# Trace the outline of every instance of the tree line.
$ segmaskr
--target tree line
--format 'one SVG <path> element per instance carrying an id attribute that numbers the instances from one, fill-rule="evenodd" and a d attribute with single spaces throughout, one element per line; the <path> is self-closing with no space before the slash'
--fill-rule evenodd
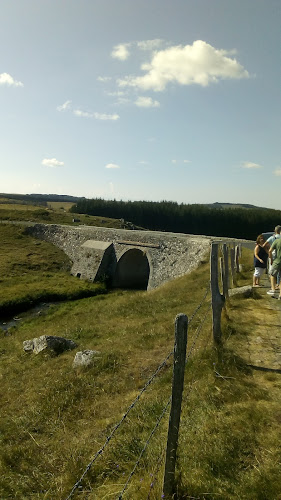
<path id="1" fill-rule="evenodd" d="M 261 233 L 272 231 L 277 224 L 281 224 L 281 211 L 277 210 L 262 208 L 211 208 L 207 205 L 191 204 L 180 204 L 169 201 L 154 202 L 142 201 L 121 201 L 98 199 L 81 199 L 71 208 L 71 212 L 125 220 L 149 230 L 154 230 L 195 234 L 254 239 Z"/>

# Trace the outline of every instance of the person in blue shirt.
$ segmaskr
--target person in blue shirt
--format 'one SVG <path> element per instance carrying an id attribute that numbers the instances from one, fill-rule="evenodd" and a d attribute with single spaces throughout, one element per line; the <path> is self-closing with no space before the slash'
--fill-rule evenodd
<path id="1" fill-rule="evenodd" d="M 271 272 L 273 263 L 276 257 L 276 250 L 273 250 L 270 256 L 269 263 L 269 272 L 271 283 L 271 288 L 267 293 L 270 295 L 274 295 L 276 291 L 279 287 L 280 279 L 280 274 L 279 272 L 273 276 Z M 264 247 L 268 252 L 275 240 L 281 237 L 281 226 L 277 225 L 274 230 L 274 234 L 265 241 Z"/>

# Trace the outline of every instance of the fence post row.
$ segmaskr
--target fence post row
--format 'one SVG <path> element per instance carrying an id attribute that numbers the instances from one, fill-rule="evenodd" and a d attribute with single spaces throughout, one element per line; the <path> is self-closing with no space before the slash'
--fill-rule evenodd
<path id="1" fill-rule="evenodd" d="M 230 248 L 230 256 L 231 270 L 232 280 L 232 284 L 235 288 L 237 285 L 236 275 L 235 260 L 235 248 Z"/>
<path id="2" fill-rule="evenodd" d="M 228 248 L 227 244 L 223 244 L 222 250 L 223 254 L 223 274 L 222 278 L 223 290 L 223 294 L 225 298 L 228 298 L 229 294 L 228 292 L 229 288 L 229 263 L 228 252 Z"/>
<path id="3" fill-rule="evenodd" d="M 239 263 L 240 251 L 239 245 L 236 245 L 235 248 L 235 261 L 236 273 L 239 273 L 240 271 Z"/>
<path id="4" fill-rule="evenodd" d="M 220 294 L 219 288 L 218 275 L 218 243 L 212 243 L 211 252 L 211 261 L 210 265 L 211 281 L 211 292 L 212 308 L 213 330 L 213 338 L 216 343 L 220 343 L 221 339 L 221 312 L 225 301 L 224 296 Z"/>
<path id="5" fill-rule="evenodd" d="M 177 314 L 175 321 L 175 333 L 174 356 L 172 391 L 172 399 L 170 412 L 168 433 L 166 455 L 165 469 L 164 476 L 163 491 L 165 498 L 171 497 L 174 492 L 176 456 L 178 440 L 183 387 L 184 383 L 184 376 L 186 356 L 187 336 L 188 319 L 186 315 L 182 314 Z"/>

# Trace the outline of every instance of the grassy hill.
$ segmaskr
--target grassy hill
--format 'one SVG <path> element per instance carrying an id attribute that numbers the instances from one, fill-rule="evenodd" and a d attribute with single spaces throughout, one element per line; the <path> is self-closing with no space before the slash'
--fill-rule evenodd
<path id="1" fill-rule="evenodd" d="M 49 290 L 65 292 L 65 300 L 35 315 L 26 313 L 8 333 L 0 333 L 1 418 L 0 423 L 0 499 L 66 499 L 77 480 L 150 378 L 173 348 L 175 316 L 182 311 L 191 319 L 188 336 L 188 351 L 177 466 L 177 499 L 215 499 L 280 500 L 280 400 L 281 390 L 280 373 L 253 371 L 247 364 L 246 356 L 248 335 L 255 327 L 255 320 L 265 301 L 258 293 L 255 299 L 233 298 L 226 305 L 223 317 L 223 347 L 219 349 L 213 346 L 211 335 L 211 314 L 208 290 L 209 274 L 208 255 L 197 270 L 150 292 L 118 290 L 104 294 L 73 300 L 78 286 L 91 286 L 68 275 L 69 262 L 59 250 L 45 242 L 37 242 L 24 234 L 20 227 L 2 224 L 1 229 L 1 291 L 0 301 L 35 294 L 35 284 L 42 291 L 49 279 Z M 141 396 L 102 453 L 87 473 L 72 497 L 83 499 L 116 499 L 123 488 L 170 396 L 172 369 L 172 355 Z M 158 499 L 162 496 L 163 461 L 167 434 L 168 409 L 152 437 L 122 497 L 129 500 Z M 78 349 L 55 357 L 42 353 L 37 356 L 23 352 L 22 341 L 46 334 L 64 336 L 78 343 Z M 72 364 L 75 352 L 85 349 L 100 350 L 100 355 L 93 366 L 83 369 L 73 369 Z M 239 276 L 240 286 L 251 282 L 252 251 L 243 250 L 243 272 Z M 270 314 L 276 324 L 281 311 Z"/>
<path id="2" fill-rule="evenodd" d="M 0 222 L 5 220 L 12 221 L 25 221 L 58 224 L 79 225 L 83 224 L 102 227 L 122 228 L 122 224 L 121 220 L 104 217 L 98 217 L 81 214 L 70 213 L 69 209 L 73 206 L 74 202 L 64 201 L 46 201 L 42 206 L 38 201 L 37 203 L 32 200 L 26 200 L 22 194 L 23 199 L 16 199 L 10 198 L 6 194 L 4 198 L 0 196 Z M 76 218 L 76 222 L 72 221 Z"/>

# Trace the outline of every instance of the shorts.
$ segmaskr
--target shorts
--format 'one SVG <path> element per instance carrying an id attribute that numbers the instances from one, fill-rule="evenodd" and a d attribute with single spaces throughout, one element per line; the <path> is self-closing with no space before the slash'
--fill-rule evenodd
<path id="1" fill-rule="evenodd" d="M 261 277 L 263 274 L 265 270 L 265 268 L 257 267 L 255 267 L 254 274 L 255 277 Z"/>
<path id="2" fill-rule="evenodd" d="M 277 274 L 281 272 L 281 263 L 277 263 L 276 261 L 273 261 L 273 263 L 270 267 L 269 272 L 270 275 L 276 277 L 277 275 Z"/>

